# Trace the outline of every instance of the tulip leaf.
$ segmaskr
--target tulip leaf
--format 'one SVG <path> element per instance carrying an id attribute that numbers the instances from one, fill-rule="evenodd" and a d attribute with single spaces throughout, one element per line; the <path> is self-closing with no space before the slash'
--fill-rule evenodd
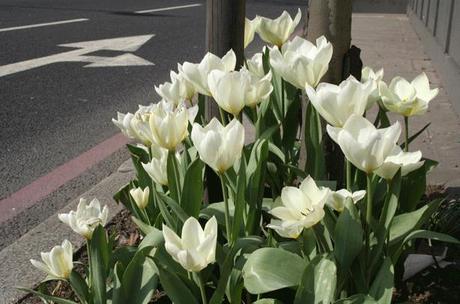
<path id="1" fill-rule="evenodd" d="M 382 108 L 379 104 L 379 110 L 375 120 L 374 124 L 376 127 L 377 128 L 386 128 L 390 126 L 390 121 L 387 114 L 386 115 L 386 110 L 382 109 Z"/>
<path id="2" fill-rule="evenodd" d="M 309 174 L 315 179 L 324 179 L 326 170 L 325 163 L 325 157 L 323 149 L 323 138 L 321 120 L 319 115 L 314 108 L 310 101 L 306 108 L 305 134 L 305 141 L 307 156 L 305 171 Z"/>
<path id="3" fill-rule="evenodd" d="M 305 261 L 300 256 L 280 248 L 263 248 L 255 251 L 250 255 L 243 268 L 243 276 L 245 288 L 252 294 L 260 294 L 288 287 L 291 287 L 299 285 L 306 265 Z"/>
<path id="4" fill-rule="evenodd" d="M 400 204 L 400 208 L 402 212 L 409 212 L 414 210 L 420 202 L 421 198 L 425 194 L 426 190 L 426 176 L 438 163 L 435 161 L 427 159 L 424 159 L 425 163 L 418 169 L 406 175 L 403 179 L 402 189 L 401 193 Z"/>
<path id="5" fill-rule="evenodd" d="M 144 235 L 148 234 L 150 232 L 154 229 L 154 227 L 149 225 L 145 223 L 141 220 L 133 216 L 131 218 L 132 220 L 137 226 Z"/>
<path id="6" fill-rule="evenodd" d="M 384 261 L 378 273 L 371 286 L 369 293 L 376 301 L 377 303 L 382 304 L 390 304 L 392 298 L 394 283 L 394 268 L 390 258 L 388 256 Z"/>
<path id="7" fill-rule="evenodd" d="M 417 132 L 408 138 L 408 143 L 410 143 L 418 137 L 424 131 L 431 125 L 431 122 L 429 122 L 422 128 Z M 401 148 L 404 150 L 405 148 L 405 142 L 401 144 Z"/>
<path id="8" fill-rule="evenodd" d="M 420 228 L 438 208 L 442 200 L 438 199 L 433 201 L 417 210 L 411 212 L 398 215 L 394 217 L 390 229 L 389 235 L 390 245 L 394 245 L 401 241 L 408 234 L 412 231 Z"/>
<path id="9" fill-rule="evenodd" d="M 47 301 L 50 301 L 59 304 L 77 304 L 76 302 L 58 297 L 45 294 L 38 291 L 33 290 L 33 289 L 21 287 L 17 287 L 17 289 L 25 292 L 33 294 Z"/>
<path id="10" fill-rule="evenodd" d="M 139 186 L 143 188 L 144 188 L 151 185 L 151 179 L 150 177 L 144 169 L 142 165 L 142 163 L 148 163 L 149 161 L 149 153 L 145 150 L 142 148 L 133 145 L 127 144 L 127 147 L 131 155 L 131 158 L 136 171 L 136 175 L 139 182 Z"/>
<path id="11" fill-rule="evenodd" d="M 189 166 L 185 174 L 181 201 L 182 207 L 187 215 L 195 217 L 198 217 L 200 210 L 202 206 L 204 189 L 203 188 L 203 175 L 204 163 L 197 157 Z"/>
<path id="12" fill-rule="evenodd" d="M 276 299 L 268 298 L 262 298 L 264 299 L 260 299 L 252 303 L 255 304 L 282 304 L 282 302 Z"/>
<path id="13" fill-rule="evenodd" d="M 126 268 L 121 279 L 121 287 L 123 294 L 124 301 L 119 302 L 121 303 L 146 304 L 149 303 L 157 286 L 158 280 L 158 270 L 153 260 L 146 257 L 153 247 L 145 247 L 138 251 Z"/>
<path id="14" fill-rule="evenodd" d="M 168 186 L 170 193 L 171 198 L 175 201 L 180 204 L 181 194 L 181 178 L 178 167 L 177 160 L 175 153 L 170 151 L 169 153 L 168 151 L 167 164 L 167 168 Z"/>
<path id="15" fill-rule="evenodd" d="M 146 235 L 145 236 L 142 241 L 137 248 L 142 249 L 146 247 L 157 247 L 163 243 L 164 243 L 164 239 L 162 231 L 152 227 L 153 228 L 151 232 L 150 232 Z"/>
<path id="16" fill-rule="evenodd" d="M 158 268 L 160 280 L 161 285 L 172 303 L 179 304 L 199 304 L 199 302 L 194 295 L 187 286 L 176 274 L 172 272 L 164 265 L 162 265 L 161 261 L 157 261 L 156 264 Z"/>
<path id="17" fill-rule="evenodd" d="M 345 208 L 338 218 L 334 232 L 334 239 L 335 243 L 334 254 L 343 272 L 346 273 L 354 260 L 361 250 L 363 243 L 363 231 L 360 219 L 357 211 L 351 199 L 346 199 Z"/>
<path id="18" fill-rule="evenodd" d="M 334 304 L 374 304 L 376 303 L 375 299 L 374 299 L 368 295 L 362 294 L 356 294 L 352 296 L 344 299 L 339 300 L 334 302 Z"/>
<path id="19" fill-rule="evenodd" d="M 331 303 L 333 300 L 336 287 L 337 271 L 334 261 L 329 257 L 325 255 L 318 255 L 308 264 L 303 273 L 301 282 L 296 294 L 294 304 L 313 303 Z"/>
<path id="20" fill-rule="evenodd" d="M 158 196 L 160 200 L 166 204 L 177 217 L 182 223 L 186 221 L 189 217 L 182 207 L 174 200 L 166 195 L 162 193 L 158 193 Z"/>
<path id="21" fill-rule="evenodd" d="M 90 302 L 90 296 L 89 289 L 87 284 L 80 274 L 77 271 L 73 270 L 72 271 L 70 275 L 69 280 L 72 290 L 74 291 L 81 303 L 85 303 Z"/>
<path id="22" fill-rule="evenodd" d="M 246 185 L 246 161 L 243 155 L 240 161 L 240 166 L 238 175 L 237 180 L 237 185 L 235 198 L 234 209 L 234 214 L 232 228 L 232 243 L 234 243 L 236 239 L 240 236 L 242 225 L 244 228 L 244 213 L 246 205 L 245 197 Z"/>
<path id="23" fill-rule="evenodd" d="M 106 289 L 106 276 L 110 259 L 109 257 L 111 252 L 112 248 L 108 248 L 108 243 L 106 235 L 104 228 L 99 224 L 93 233 L 92 238 L 88 243 L 90 250 L 90 260 L 89 260 L 91 280 L 90 279 L 91 284 L 90 288 L 92 297 L 95 304 L 105 304 L 107 300 Z"/>

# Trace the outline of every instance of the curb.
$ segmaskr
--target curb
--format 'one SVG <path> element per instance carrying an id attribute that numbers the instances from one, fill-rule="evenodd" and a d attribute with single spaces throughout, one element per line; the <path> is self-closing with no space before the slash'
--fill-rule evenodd
<path id="1" fill-rule="evenodd" d="M 97 197 L 101 202 L 109 207 L 109 222 L 123 209 L 123 205 L 118 205 L 113 199 L 113 194 L 132 179 L 134 178 L 134 171 L 131 165 L 131 160 L 127 160 L 120 166 L 118 170 L 81 195 L 77 198 L 70 201 L 70 203 L 28 232 L 9 246 L 0 251 L 0 259 L 2 267 L 0 267 L 0 304 L 10 304 L 15 303 L 27 294 L 14 288 L 20 286 L 31 288 L 35 286 L 44 278 L 44 274 L 33 267 L 29 262 L 30 258 L 39 259 L 41 251 L 48 251 L 54 246 L 61 243 L 64 239 L 68 239 L 74 246 L 74 252 L 78 251 L 85 243 L 83 238 L 75 233 L 67 226 L 58 220 L 57 214 L 67 212 L 76 208 L 80 197 L 92 198 Z"/>

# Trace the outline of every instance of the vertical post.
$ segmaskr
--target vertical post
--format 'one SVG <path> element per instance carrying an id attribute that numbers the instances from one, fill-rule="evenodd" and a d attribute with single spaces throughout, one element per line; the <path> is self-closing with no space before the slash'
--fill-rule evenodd
<path id="1" fill-rule="evenodd" d="M 243 65 L 244 59 L 244 35 L 245 13 L 245 0 L 207 0 L 206 41 L 206 45 L 207 51 L 221 57 L 227 53 L 231 48 L 235 52 L 237 60 L 236 67 L 238 69 Z M 207 166 L 206 169 L 207 191 L 207 196 L 208 202 L 217 202 L 223 199 L 220 189 L 220 184 L 218 176 Z M 219 117 L 219 111 L 218 104 L 207 99 L 205 113 L 207 122 L 214 117 Z"/>
<path id="2" fill-rule="evenodd" d="M 224 55 L 231 49 L 235 52 L 237 59 L 236 69 L 238 69 L 243 65 L 244 59 L 244 33 L 245 11 L 245 0 L 207 0 L 207 8 L 206 37 L 207 35 L 206 46 L 208 51 L 220 57 Z M 206 102 L 206 117 L 208 121 L 213 117 L 219 117 L 219 111 L 217 105 L 211 102 Z"/>

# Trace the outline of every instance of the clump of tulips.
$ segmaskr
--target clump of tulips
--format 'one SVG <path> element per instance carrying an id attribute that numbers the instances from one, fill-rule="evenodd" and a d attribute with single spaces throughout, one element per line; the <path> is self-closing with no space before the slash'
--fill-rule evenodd
<path id="1" fill-rule="evenodd" d="M 179 63 L 177 72 L 171 72 L 171 80 L 155 88 L 162 100 L 157 103 L 141 107 L 134 113 L 119 114 L 113 123 L 135 143 L 128 145 L 137 174 L 136 178 L 113 196 L 129 210 L 143 237 L 138 246 L 113 249 L 113 238 L 108 238 L 102 228 L 107 218 L 107 209 L 94 200 L 88 205 L 83 199 L 75 212 L 59 215 L 60 219 L 87 240 L 89 265 L 82 274 L 72 269 L 72 245 L 67 241 L 42 255 L 43 262 L 32 261 L 33 265 L 47 273 L 50 279 L 68 280 L 80 303 L 149 303 L 153 295 L 161 294 L 160 301 L 179 303 L 390 303 L 395 282 L 401 274 L 404 256 L 418 238 L 459 243 L 451 236 L 424 230 L 424 224 L 441 201 L 422 202 L 428 172 L 436 165 L 435 161 L 422 158 L 421 151 L 409 151 L 409 144 L 421 131 L 410 136 L 408 117 L 423 114 L 439 90 L 430 88 L 426 75 L 422 73 L 411 82 L 397 76 L 388 86 L 383 80 L 383 70 L 363 69 L 361 80 L 351 76 L 338 85 L 321 82 L 329 67 L 333 47 L 323 36 L 313 43 L 300 37 L 288 40 L 301 18 L 300 10 L 293 20 L 286 11 L 275 20 L 261 17 L 246 21 L 244 45 L 250 44 L 256 32 L 269 45 L 237 67 L 232 49 L 222 59 L 208 52 L 200 63 Z M 337 176 L 327 170 L 325 140 L 335 146 L 336 159 L 344 159 Z M 220 107 L 220 117 L 205 121 L 204 104 L 214 102 Z M 404 138 L 400 140 L 401 126 L 398 122 L 391 124 L 387 112 L 404 115 Z M 255 130 L 255 141 L 247 143 L 243 120 Z M 44 299 L 61 303 L 73 303 L 71 299 L 65 302 L 53 296 L 33 291 Z M 307 153 L 306 165 L 301 167 L 299 157 L 303 144 Z M 375 122 L 367 118 L 378 109 Z M 222 198 L 216 202 L 206 199 L 216 195 Z"/>

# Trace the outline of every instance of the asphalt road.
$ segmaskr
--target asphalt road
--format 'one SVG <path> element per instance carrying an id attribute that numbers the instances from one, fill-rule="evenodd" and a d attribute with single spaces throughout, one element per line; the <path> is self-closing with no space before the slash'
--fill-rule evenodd
<path id="1" fill-rule="evenodd" d="M 153 86 L 167 80 L 170 69 L 175 69 L 178 62 L 200 60 L 205 51 L 205 1 L 151 0 L 123 1 L 117 0 L 0 0 L 0 181 L 0 200 L 7 198 L 29 184 L 115 135 L 119 130 L 110 122 L 117 112 L 135 111 L 138 104 L 147 104 L 158 100 Z M 79 176 L 42 201 L 41 207 L 35 207 L 24 221 L 16 223 L 19 235 L 63 205 L 66 199 L 73 198 L 112 172 L 127 156 L 126 150 L 121 149 Z M 140 35 L 155 35 L 134 51 L 98 50 L 86 53 L 80 56 L 113 57 L 128 53 L 154 64 L 135 66 L 121 66 L 85 67 L 89 62 L 60 62 L 63 53 L 78 49 L 58 45 Z M 256 13 L 274 18 L 285 9 L 293 13 L 306 3 L 298 0 L 282 1 L 269 0 L 251 1 L 247 0 L 247 16 L 252 18 Z M 17 28 L 23 26 L 79 19 L 88 20 L 29 28 Z M 135 11 L 191 5 L 197 6 L 139 14 Z M 32 69 L 39 61 L 33 59 L 47 57 L 54 54 L 62 54 L 56 58 Z M 1 75 L 9 64 L 8 73 Z M 24 62 L 21 67 L 12 63 Z"/>

